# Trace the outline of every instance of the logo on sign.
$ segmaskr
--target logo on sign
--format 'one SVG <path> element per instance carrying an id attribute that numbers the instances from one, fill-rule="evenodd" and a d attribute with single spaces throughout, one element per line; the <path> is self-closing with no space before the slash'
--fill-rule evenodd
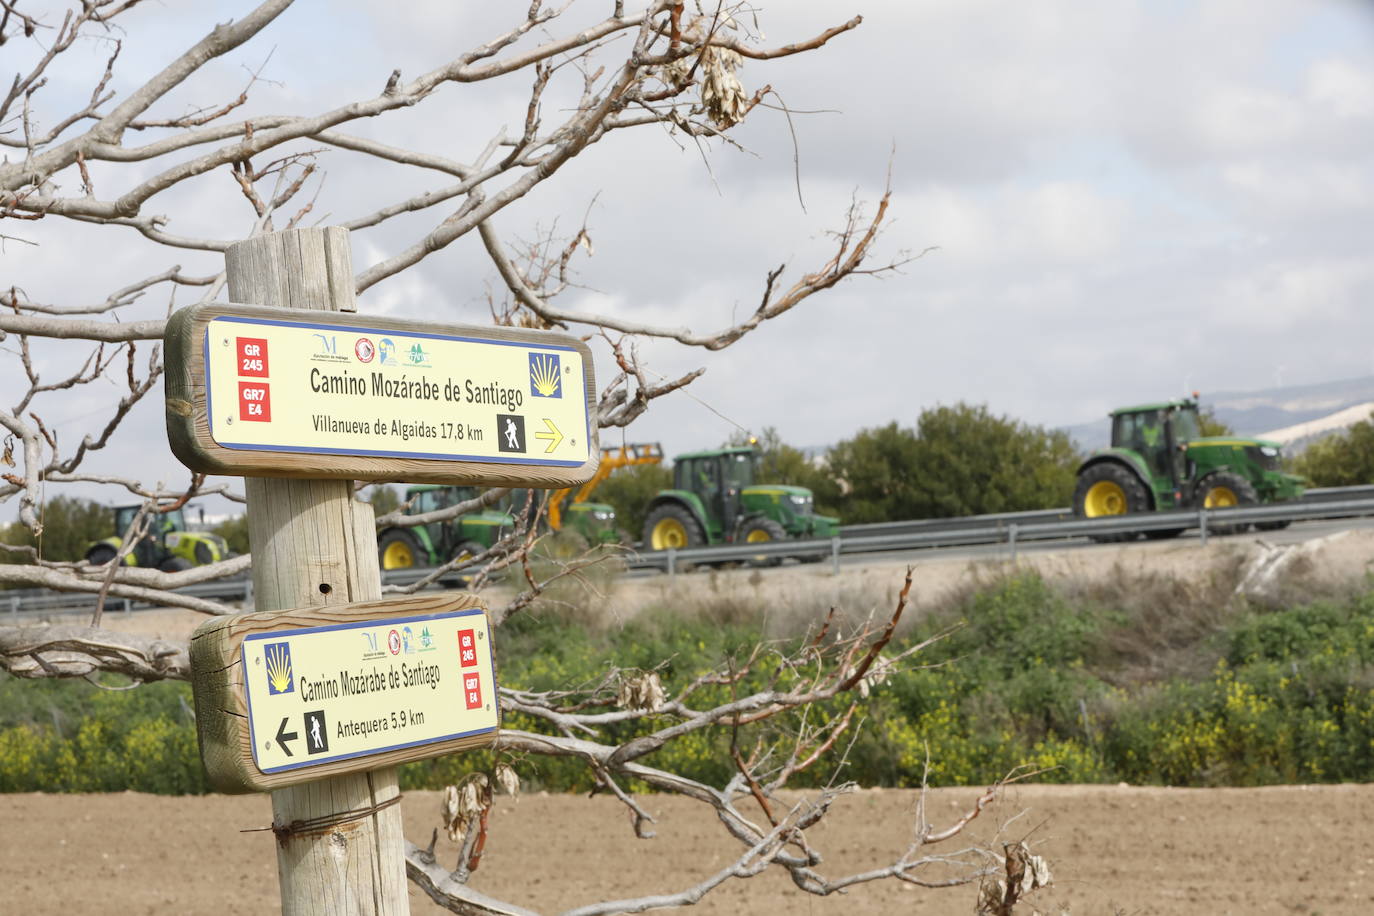
<path id="1" fill-rule="evenodd" d="M 497 414 L 498 438 L 498 447 L 501 452 L 525 452 L 525 433 L 523 416 L 517 415 L 503 415 Z"/>
<path id="2" fill-rule="evenodd" d="M 423 366 L 429 364 L 429 354 L 425 351 L 420 343 L 417 342 L 411 346 L 407 352 L 407 358 L 410 364 L 416 366 Z"/>
<path id="3" fill-rule="evenodd" d="M 396 345 L 390 338 L 382 338 L 379 342 L 379 363 L 382 365 L 394 365 L 400 363 L 396 354 L 397 350 Z"/>
<path id="4" fill-rule="evenodd" d="M 284 694 L 294 692 L 294 686 L 290 646 L 288 642 L 268 644 L 265 648 L 265 661 L 269 695 Z"/>
<path id="5" fill-rule="evenodd" d="M 388 640 L 388 648 L 392 655 L 396 655 L 400 653 L 402 644 L 401 636 L 397 630 L 393 629 L 389 631 Z"/>
<path id="6" fill-rule="evenodd" d="M 270 401 L 270 387 L 268 383 L 248 382 L 239 382 L 239 419 L 243 421 L 262 422 L 270 422 L 271 418 Z"/>
<path id="7" fill-rule="evenodd" d="M 420 636 L 421 651 L 429 650 L 434 647 L 434 642 L 433 637 L 427 626 L 422 628 Z"/>
<path id="8" fill-rule="evenodd" d="M 480 708 L 482 704 L 480 684 L 480 676 L 475 673 L 463 675 L 464 692 L 466 708 L 471 709 Z"/>
<path id="9" fill-rule="evenodd" d="M 409 626 L 402 627 L 402 643 L 405 654 L 414 654 L 416 650 L 414 645 L 412 628 Z"/>
<path id="10" fill-rule="evenodd" d="M 468 629 L 458 631 L 458 640 L 460 667 L 473 667 L 477 665 L 477 658 L 474 635 L 474 630 Z"/>
<path id="11" fill-rule="evenodd" d="M 312 362 L 332 362 L 345 363 L 349 362 L 347 356 L 339 353 L 337 345 L 337 336 L 333 334 L 314 333 L 313 335 L 317 340 L 315 352 L 311 357 Z"/>
<path id="12" fill-rule="evenodd" d="M 364 363 L 370 363 L 376 354 L 376 348 L 372 341 L 366 337 L 362 337 L 357 339 L 354 346 L 355 354 L 359 360 Z"/>
<path id="13" fill-rule="evenodd" d="M 266 377 L 269 373 L 267 340 L 258 338 L 236 338 L 239 376 Z"/>
<path id="14" fill-rule="evenodd" d="M 562 398 L 560 359 L 557 354 L 530 353 L 529 358 L 529 366 L 531 385 L 531 394 L 536 397 L 553 398 Z"/>

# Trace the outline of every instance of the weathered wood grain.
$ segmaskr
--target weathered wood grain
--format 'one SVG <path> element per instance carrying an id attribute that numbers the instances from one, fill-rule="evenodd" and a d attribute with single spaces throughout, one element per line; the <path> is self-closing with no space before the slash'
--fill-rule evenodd
<path id="1" fill-rule="evenodd" d="M 380 600 L 380 580 L 371 505 L 354 499 L 350 480 L 288 480 L 252 476 L 246 482 L 256 608 L 266 611 Z M 400 809 L 395 804 L 323 834 L 294 834 L 276 845 L 284 916 L 339 916 L 343 914 L 407 914 L 408 906 Z M 354 308 L 348 231 L 340 228 L 294 230 L 259 236 L 231 246 L 225 254 L 230 298 L 278 307 L 329 311 Z M 396 768 L 391 766 L 365 773 L 351 773 L 272 791 L 274 825 L 286 825 L 363 809 L 375 809 L 399 796 Z"/>

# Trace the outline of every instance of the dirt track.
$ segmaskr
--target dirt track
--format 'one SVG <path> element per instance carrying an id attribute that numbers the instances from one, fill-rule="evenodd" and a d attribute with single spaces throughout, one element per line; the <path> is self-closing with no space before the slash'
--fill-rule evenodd
<path id="1" fill-rule="evenodd" d="M 1034 898 L 1039 912 L 1085 914 L 1362 914 L 1374 912 L 1374 785 L 1202 790 L 1049 786 L 1020 788 L 978 822 L 981 836 L 1021 811 L 1004 835 L 1010 839 L 1027 835 L 1052 866 L 1056 884 Z M 101 796 L 0 795 L 0 885 L 4 912 L 43 916 L 62 914 L 253 914 L 275 911 L 279 905 L 272 835 L 239 831 L 271 822 L 266 797 L 168 798 L 127 793 Z M 734 853 L 713 817 L 681 799 L 650 797 L 646 807 L 659 818 L 657 839 L 636 841 L 618 803 L 601 797 L 536 796 L 499 801 L 486 856 L 472 883 L 486 893 L 548 913 L 601 899 L 680 889 L 723 867 Z M 973 913 L 971 889 L 919 890 L 889 882 L 861 887 L 845 897 L 818 898 L 798 892 L 781 874 L 727 883 L 691 910 L 692 914 L 806 914 Z M 823 870 L 831 876 L 877 864 L 903 850 L 916 794 L 892 790 L 864 792 L 846 799 L 813 833 L 812 844 L 827 854 Z M 423 845 L 438 819 L 438 793 L 416 791 L 403 800 L 406 834 Z M 975 793 L 967 789 L 932 792 L 931 820 L 943 821 Z M 417 915 L 445 912 L 413 890 L 410 910 Z M 440 862 L 454 862 L 456 850 L 441 839 Z"/>

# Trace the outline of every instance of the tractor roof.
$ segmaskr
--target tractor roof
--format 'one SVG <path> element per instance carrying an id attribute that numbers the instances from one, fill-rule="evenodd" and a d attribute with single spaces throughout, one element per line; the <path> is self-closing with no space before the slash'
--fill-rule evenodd
<path id="1" fill-rule="evenodd" d="M 757 452 L 757 448 L 753 446 L 739 446 L 688 453 L 675 456 L 674 462 L 699 458 L 705 458 L 736 454 L 753 454 Z"/>
<path id="2" fill-rule="evenodd" d="M 1115 409 L 1109 415 L 1113 417 L 1124 414 L 1130 414 L 1148 411 L 1188 407 L 1197 408 L 1197 402 L 1189 399 L 1177 400 L 1151 403 Z"/>

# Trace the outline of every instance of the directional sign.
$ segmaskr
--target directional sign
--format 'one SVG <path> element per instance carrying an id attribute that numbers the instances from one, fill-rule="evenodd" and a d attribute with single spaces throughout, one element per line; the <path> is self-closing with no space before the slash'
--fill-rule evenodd
<path id="1" fill-rule="evenodd" d="M 214 784 L 223 791 L 268 790 L 288 784 L 428 757 L 494 741 L 500 720 L 490 629 L 484 606 L 472 595 L 457 595 L 373 602 L 219 618 L 200 627 L 192 640 L 193 679 L 203 760 Z"/>
<path id="2" fill-rule="evenodd" d="M 593 410 L 595 386 L 590 352 L 583 341 L 564 335 L 514 328 L 470 328 L 301 310 L 267 309 L 255 306 L 213 305 L 182 309 L 169 321 L 167 333 L 167 419 L 172 450 L 191 469 L 208 473 L 568 486 L 590 480 L 599 458 Z"/>

